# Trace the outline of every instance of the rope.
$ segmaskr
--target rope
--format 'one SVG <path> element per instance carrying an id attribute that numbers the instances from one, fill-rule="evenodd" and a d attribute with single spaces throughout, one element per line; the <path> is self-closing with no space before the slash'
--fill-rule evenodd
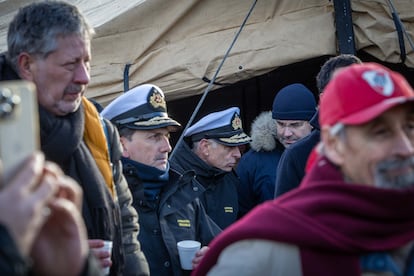
<path id="1" fill-rule="evenodd" d="M 387 0 L 389 6 L 393 15 L 395 15 L 396 19 L 397 19 L 400 26 L 410 45 L 412 50 L 414 51 L 414 45 L 413 41 L 409 35 L 408 34 L 405 27 L 400 18 L 393 4 L 393 0 Z"/>
<path id="2" fill-rule="evenodd" d="M 216 78 L 229 54 L 231 50 L 238 38 L 249 17 L 253 10 L 257 2 L 257 0 L 255 0 L 252 5 L 242 23 L 232 42 L 224 56 L 215 73 L 213 77 L 210 81 L 202 96 L 197 105 L 184 129 L 171 154 L 170 155 L 170 160 L 181 142 L 182 142 L 184 134 L 188 127 L 190 126 L 199 110 L 207 95 L 215 82 Z"/>

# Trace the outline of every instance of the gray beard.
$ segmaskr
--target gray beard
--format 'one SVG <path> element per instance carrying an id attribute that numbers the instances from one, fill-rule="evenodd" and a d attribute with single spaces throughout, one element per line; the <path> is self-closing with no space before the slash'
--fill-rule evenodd
<path id="1" fill-rule="evenodd" d="M 374 177 L 374 185 L 379 188 L 398 189 L 406 189 L 414 187 L 414 157 L 410 157 L 405 159 L 391 159 L 380 162 L 377 166 L 375 170 Z M 402 169 L 403 171 L 399 173 L 398 170 Z"/>

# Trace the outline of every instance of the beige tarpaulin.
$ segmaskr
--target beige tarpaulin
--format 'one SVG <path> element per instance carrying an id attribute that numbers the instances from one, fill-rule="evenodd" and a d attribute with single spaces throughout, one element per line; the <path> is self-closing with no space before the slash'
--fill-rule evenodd
<path id="1" fill-rule="evenodd" d="M 202 78 L 212 78 L 229 46 L 254 1 L 250 0 L 167 0 L 125 1 L 121 0 L 105 1 L 84 0 L 86 1 L 68 1 L 79 6 L 96 29 L 96 35 L 92 43 L 93 56 L 91 74 L 92 79 L 87 95 L 96 99 L 104 105 L 123 91 L 123 73 L 126 64 L 131 64 L 129 74 L 129 87 L 148 82 L 159 85 L 166 94 L 168 99 L 175 99 L 203 92 L 208 84 Z M 280 66 L 319 56 L 337 54 L 332 0 L 259 0 L 216 80 L 223 83 L 232 83 L 263 74 Z M 361 0 L 351 2 L 353 12 L 354 28 L 357 49 L 364 49 L 370 54 L 382 60 L 395 63 L 400 61 L 397 35 L 389 7 L 386 0 Z M 0 51 L 6 50 L 5 37 L 7 24 L 18 7 L 28 1 L 0 0 Z M 414 37 L 414 0 L 397 0 L 395 6 L 410 36 Z M 414 54 L 410 46 L 406 43 L 408 56 L 406 62 L 409 67 L 414 67 Z"/>

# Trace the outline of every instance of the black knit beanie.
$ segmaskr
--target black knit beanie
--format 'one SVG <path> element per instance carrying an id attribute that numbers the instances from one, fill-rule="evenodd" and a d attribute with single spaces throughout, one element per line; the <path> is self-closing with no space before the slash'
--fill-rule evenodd
<path id="1" fill-rule="evenodd" d="M 316 102 L 314 97 L 311 91 L 303 85 L 298 83 L 296 83 L 287 86 L 281 89 L 277 94 L 275 98 L 273 103 L 272 114 L 272 119 L 285 120 L 302 120 L 309 121 L 315 113 L 316 109 Z"/>

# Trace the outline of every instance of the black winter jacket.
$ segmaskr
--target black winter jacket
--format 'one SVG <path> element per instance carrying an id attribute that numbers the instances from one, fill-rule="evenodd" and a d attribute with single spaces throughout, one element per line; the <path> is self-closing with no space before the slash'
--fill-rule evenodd
<path id="1" fill-rule="evenodd" d="M 157 201 L 147 201 L 144 195 L 144 189 L 142 181 L 138 176 L 136 167 L 128 163 L 124 163 L 124 173 L 133 196 L 133 205 L 138 212 L 140 219 L 140 227 L 139 240 L 150 267 L 150 274 L 159 276 L 182 275 L 186 275 L 187 271 L 181 270 L 177 248 L 177 242 L 184 240 L 198 240 L 203 246 L 208 244 L 221 230 L 206 214 L 202 205 L 197 197 L 202 193 L 204 189 L 195 179 L 193 172 L 188 172 L 181 174 L 172 169 L 169 170 L 169 180 L 166 186 L 162 190 Z"/>
<path id="2" fill-rule="evenodd" d="M 205 192 L 199 197 L 207 213 L 216 224 L 223 229 L 234 223 L 237 219 L 239 209 L 238 202 L 237 186 L 238 186 L 240 182 L 234 171 L 228 172 L 212 167 L 199 158 L 190 148 L 187 143 L 183 141 L 178 147 L 175 154 L 171 159 L 171 167 L 182 173 L 185 171 L 189 171 L 193 170 L 195 173 L 197 181 L 201 183 L 205 189 Z"/>
<path id="3" fill-rule="evenodd" d="M 275 183 L 275 192 L 274 196 L 275 198 L 299 186 L 305 174 L 306 163 L 311 152 L 320 140 L 320 129 L 318 121 L 318 112 L 316 112 L 310 122 L 313 127 L 312 132 L 307 136 L 297 142 L 284 151 L 278 165 Z"/>

